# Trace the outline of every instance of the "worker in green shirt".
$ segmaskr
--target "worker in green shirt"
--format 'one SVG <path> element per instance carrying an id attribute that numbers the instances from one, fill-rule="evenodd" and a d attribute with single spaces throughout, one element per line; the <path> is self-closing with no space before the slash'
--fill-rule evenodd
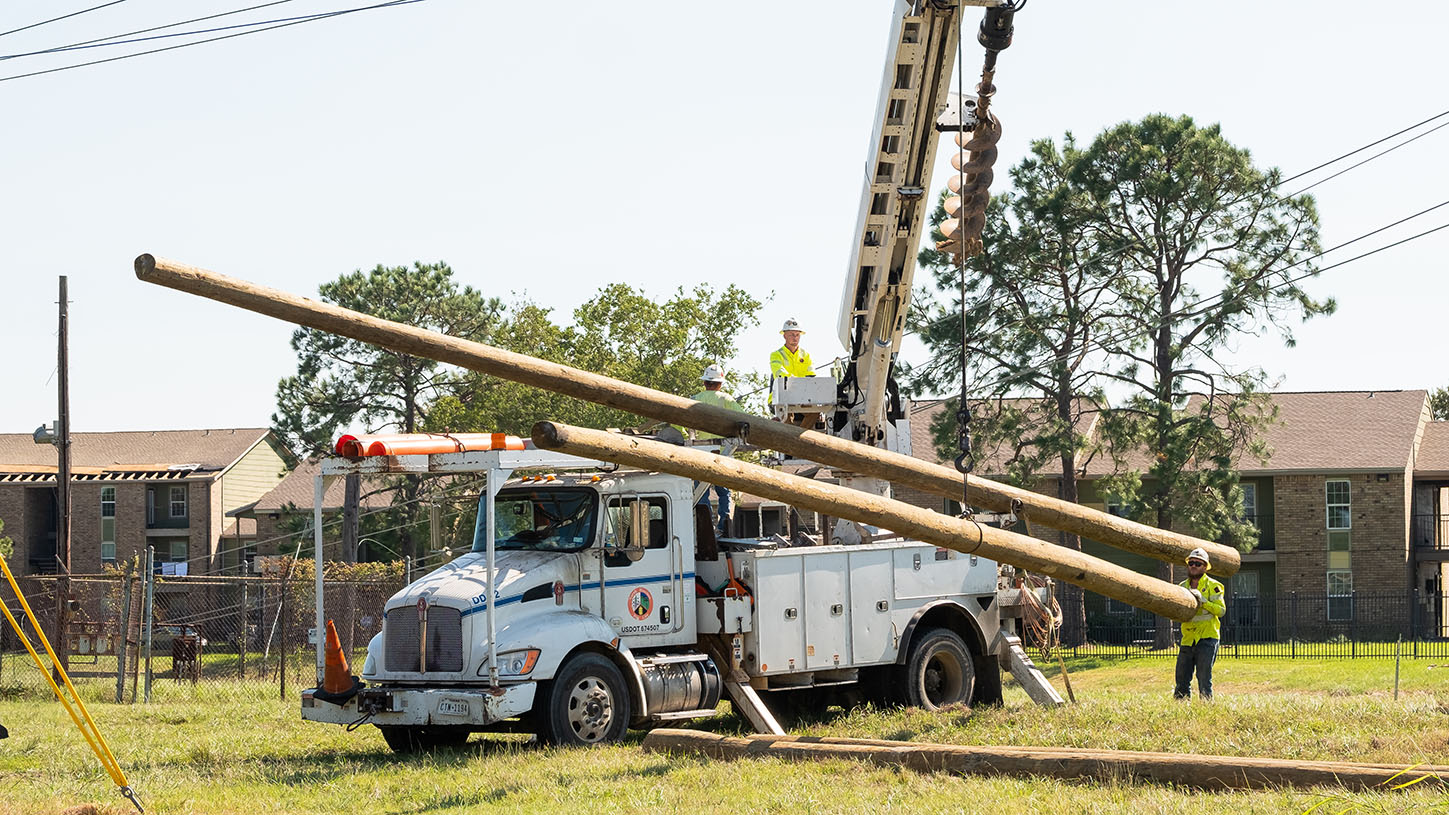
<path id="1" fill-rule="evenodd" d="M 700 378 L 705 389 L 691 397 L 696 401 L 743 413 L 747 412 L 731 395 L 723 391 L 725 376 L 723 369 L 717 364 L 711 363 L 704 370 Z M 718 485 L 711 485 L 718 500 L 718 532 L 722 536 L 728 533 L 728 522 L 731 516 L 731 502 L 729 488 Z M 698 430 L 697 437 L 703 439 L 713 439 L 721 437 Z M 707 488 L 698 503 L 709 507 L 709 492 Z M 696 488 L 699 482 L 695 481 Z"/>

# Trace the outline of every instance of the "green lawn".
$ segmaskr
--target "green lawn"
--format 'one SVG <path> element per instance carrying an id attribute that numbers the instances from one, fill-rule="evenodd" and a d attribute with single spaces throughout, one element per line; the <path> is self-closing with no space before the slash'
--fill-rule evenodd
<path id="1" fill-rule="evenodd" d="M 464 751 L 412 758 L 395 758 L 370 726 L 355 733 L 301 721 L 293 706 L 277 703 L 274 688 L 246 702 L 235 693 L 131 707 L 92 703 L 92 710 L 150 813 L 469 813 L 482 811 L 697 812 L 816 812 L 1301 813 L 1332 796 L 1324 812 L 1449 812 L 1449 802 L 1433 789 L 1351 795 L 1311 790 L 1211 794 L 1154 784 L 1066 782 L 1039 778 L 971 778 L 901 772 L 841 762 L 794 764 L 771 759 L 728 763 L 642 752 L 637 732 L 625 746 L 587 750 L 541 750 L 512 737 L 475 737 Z M 1449 763 L 1449 667 L 1424 660 L 1404 663 L 1400 700 L 1392 699 L 1393 661 L 1222 660 L 1218 666 L 1216 703 L 1174 703 L 1170 698 L 1171 660 L 1078 660 L 1070 668 L 1080 705 L 1051 711 L 1034 707 L 1010 683 L 1004 708 L 930 715 L 919 711 L 839 711 L 794 724 L 796 732 L 976 744 L 1054 745 L 1401 763 Z M 128 811 L 60 706 L 27 697 L 0 701 L 0 722 L 11 728 L 11 739 L 0 742 L 0 813 L 47 813 L 85 802 L 103 803 L 114 812 Z M 744 725 L 727 712 L 699 725 L 715 731 L 743 732 Z"/>

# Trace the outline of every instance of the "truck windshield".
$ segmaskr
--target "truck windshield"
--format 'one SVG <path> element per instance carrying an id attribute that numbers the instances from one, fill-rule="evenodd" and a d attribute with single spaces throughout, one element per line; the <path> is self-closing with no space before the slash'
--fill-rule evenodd
<path id="1" fill-rule="evenodd" d="M 553 489 L 503 489 L 495 499 L 496 519 L 494 524 L 495 548 L 501 550 L 575 551 L 589 546 L 593 541 L 597 503 L 596 492 L 586 489 L 557 488 Z M 479 502 L 472 552 L 486 552 L 486 495 Z"/>

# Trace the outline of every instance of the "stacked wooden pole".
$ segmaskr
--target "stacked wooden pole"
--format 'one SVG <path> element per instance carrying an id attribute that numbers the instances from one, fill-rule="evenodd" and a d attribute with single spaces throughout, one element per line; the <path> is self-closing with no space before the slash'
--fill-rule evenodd
<path id="1" fill-rule="evenodd" d="M 135 272 L 141 280 L 202 296 L 297 324 L 345 336 L 404 353 L 452 364 L 659 420 L 724 436 L 741 436 L 754 444 L 839 469 L 877 476 L 893 483 L 956 499 L 964 493 L 971 504 L 996 512 L 1016 511 L 1031 522 L 1072 533 L 1131 552 L 1174 563 L 1181 562 L 1192 548 L 1204 548 L 1212 558 L 1214 575 L 1229 575 L 1239 570 L 1240 556 L 1233 548 L 1141 524 L 1057 499 L 972 476 L 966 477 L 950 468 L 795 426 L 743 414 L 556 363 L 382 319 L 146 254 L 135 259 Z"/>
<path id="2" fill-rule="evenodd" d="M 542 448 L 675 474 L 744 491 L 826 515 L 882 527 L 907 537 L 1012 565 L 1052 577 L 1180 621 L 1190 620 L 1200 606 L 1189 590 L 1052 543 L 844 487 L 820 482 L 716 454 L 647 439 L 541 421 L 533 428 L 533 441 Z"/>

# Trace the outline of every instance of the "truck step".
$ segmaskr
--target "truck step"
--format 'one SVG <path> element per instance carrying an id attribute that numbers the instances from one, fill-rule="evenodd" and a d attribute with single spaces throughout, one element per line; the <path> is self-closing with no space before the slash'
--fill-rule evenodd
<path id="1" fill-rule="evenodd" d="M 1018 637 L 1007 634 L 1003 631 L 998 633 L 995 643 L 995 653 L 1006 662 L 1013 676 L 1034 702 L 1045 707 L 1063 706 L 1064 701 L 1022 648 Z"/>
<path id="2" fill-rule="evenodd" d="M 785 735 L 785 732 L 752 687 L 747 683 L 725 681 L 725 688 L 736 710 L 745 716 L 759 734 Z"/>

